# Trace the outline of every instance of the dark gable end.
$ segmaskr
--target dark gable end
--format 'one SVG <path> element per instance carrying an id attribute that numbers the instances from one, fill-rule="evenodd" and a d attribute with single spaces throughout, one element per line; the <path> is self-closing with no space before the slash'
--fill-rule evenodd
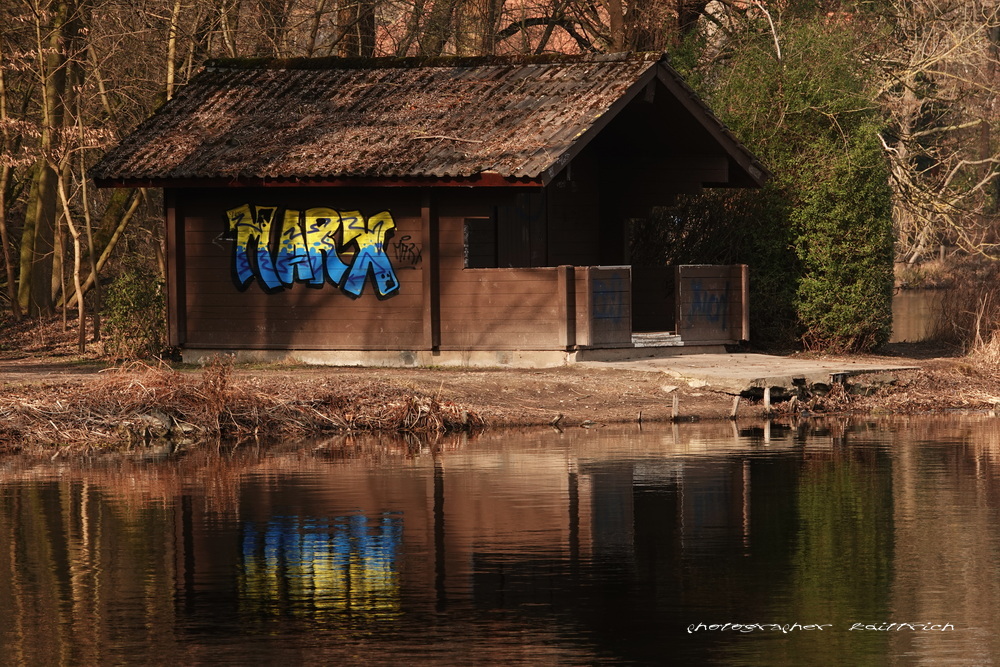
<path id="1" fill-rule="evenodd" d="M 663 135 L 656 149 L 672 150 L 671 133 L 697 134 L 703 145 L 683 148 L 690 154 L 723 154 L 730 165 L 725 181 L 708 185 L 759 186 L 767 172 L 725 129 L 659 54 L 617 55 L 608 56 L 519 58 L 226 60 L 212 62 L 144 123 L 104 155 L 90 173 L 99 186 L 258 185 L 436 185 L 546 185 L 636 99 L 653 99 L 666 90 L 673 99 L 656 107 L 673 109 L 681 116 L 644 119 L 646 133 Z"/>

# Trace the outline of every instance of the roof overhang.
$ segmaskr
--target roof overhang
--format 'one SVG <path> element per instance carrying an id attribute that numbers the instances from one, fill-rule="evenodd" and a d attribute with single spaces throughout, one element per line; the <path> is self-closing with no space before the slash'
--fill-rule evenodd
<path id="1" fill-rule="evenodd" d="M 463 187 L 514 188 L 540 188 L 547 184 L 541 178 L 505 177 L 489 171 L 467 177 L 409 177 L 387 178 L 351 177 L 297 177 L 275 178 L 244 177 L 226 178 L 192 178 L 188 179 L 166 178 L 134 179 L 95 179 L 95 184 L 102 188 L 274 188 L 301 187 L 352 188 L 374 187 L 385 188 Z"/>
<path id="2" fill-rule="evenodd" d="M 704 128 L 726 155 L 732 164 L 729 180 L 722 182 L 707 182 L 704 187 L 761 187 L 772 175 L 755 156 L 739 142 L 694 91 L 666 61 L 665 56 L 640 76 L 624 94 L 543 173 L 542 178 L 546 185 L 556 178 L 571 161 L 578 155 L 630 104 L 640 96 L 652 96 L 657 82 L 663 85 L 676 99 L 699 125 Z"/>

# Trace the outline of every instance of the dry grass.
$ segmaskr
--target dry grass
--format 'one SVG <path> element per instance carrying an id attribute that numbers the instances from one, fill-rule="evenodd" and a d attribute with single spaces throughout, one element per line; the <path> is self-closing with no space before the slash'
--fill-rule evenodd
<path id="1" fill-rule="evenodd" d="M 166 367 L 135 363 L 103 373 L 100 379 L 81 384 L 32 384 L 17 388 L 9 386 L 0 398 L 0 450 L 21 450 L 28 441 L 34 446 L 114 447 L 212 440 L 233 441 L 363 431 L 430 433 L 465 430 L 484 426 L 484 418 L 466 408 L 425 395 L 377 383 L 343 385 L 334 379 L 288 382 L 273 380 L 267 385 L 254 377 L 235 378 L 229 365 L 219 361 L 198 372 L 182 372 Z"/>

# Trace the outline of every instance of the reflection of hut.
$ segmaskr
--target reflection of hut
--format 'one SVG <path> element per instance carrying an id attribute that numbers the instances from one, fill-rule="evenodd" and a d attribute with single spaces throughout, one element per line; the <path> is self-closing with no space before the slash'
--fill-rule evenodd
<path id="1" fill-rule="evenodd" d="M 678 333 L 687 342 L 726 342 L 746 338 L 746 273 L 741 267 L 686 267 L 670 273 L 638 275 L 628 265 L 626 240 L 629 223 L 681 193 L 708 187 L 756 187 L 765 170 L 720 124 L 660 56 L 554 57 L 521 59 L 217 61 L 101 160 L 92 173 L 99 186 L 164 187 L 166 201 L 170 340 L 191 360 L 221 351 L 337 363 L 490 363 L 560 364 L 592 350 L 626 349 L 664 337 L 633 335 L 645 331 Z"/>

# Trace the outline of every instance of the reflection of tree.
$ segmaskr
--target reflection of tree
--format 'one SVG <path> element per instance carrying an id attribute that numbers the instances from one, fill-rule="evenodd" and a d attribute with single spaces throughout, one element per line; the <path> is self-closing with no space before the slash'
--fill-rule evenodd
<path id="1" fill-rule="evenodd" d="M 863 655 L 884 655 L 886 639 L 884 634 L 853 635 L 844 631 L 854 623 L 880 623 L 889 618 L 893 555 L 893 508 L 890 464 L 882 454 L 867 450 L 862 453 L 836 450 L 830 460 L 811 462 L 802 473 L 795 493 L 799 530 L 793 561 L 793 598 L 785 609 L 794 620 L 832 624 L 837 631 L 824 637 L 824 644 L 834 655 L 858 657 L 854 664 L 864 664 Z"/>
<path id="2" fill-rule="evenodd" d="M 152 627 L 169 628 L 173 623 L 174 562 L 170 549 L 173 533 L 170 509 L 154 503 L 140 508 L 115 507 L 98 489 L 84 482 L 64 480 L 50 483 L 9 484 L 0 489 L 0 587 L 0 644 L 3 648 L 2 661 L 14 664 L 100 664 L 115 655 L 122 637 Z M 163 650 L 165 655 L 174 652 L 171 633 L 157 633 L 149 647 Z"/>

